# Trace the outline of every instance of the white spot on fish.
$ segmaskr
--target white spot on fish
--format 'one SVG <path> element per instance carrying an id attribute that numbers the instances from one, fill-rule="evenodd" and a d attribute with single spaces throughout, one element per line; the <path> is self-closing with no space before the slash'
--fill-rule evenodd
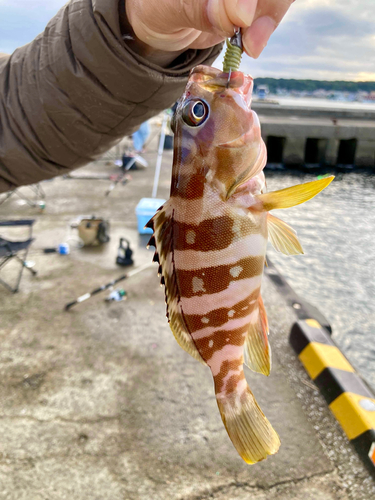
<path id="1" fill-rule="evenodd" d="M 191 245 L 195 243 L 196 234 L 195 231 L 191 230 L 188 230 L 186 234 L 186 242 Z"/>
<path id="2" fill-rule="evenodd" d="M 199 278 L 200 277 L 194 276 L 192 280 L 193 293 L 204 292 L 206 291 L 204 287 L 204 283 L 203 279 Z"/>
<path id="3" fill-rule="evenodd" d="M 235 310 L 230 310 L 228 313 L 228 317 L 231 318 L 234 316 L 235 312 Z"/>
<path id="4" fill-rule="evenodd" d="M 209 343 L 209 348 L 212 348 L 214 342 L 212 341 L 214 340 L 210 340 Z"/>
<path id="5" fill-rule="evenodd" d="M 212 182 L 213 178 L 214 178 L 213 171 L 211 170 L 209 170 L 206 175 L 206 178 L 207 182 Z"/>
<path id="6" fill-rule="evenodd" d="M 230 271 L 229 271 L 232 277 L 236 278 L 240 275 L 243 270 L 244 269 L 240 266 L 236 266 L 232 268 L 231 267 Z"/>
<path id="7" fill-rule="evenodd" d="M 209 319 L 206 317 L 202 317 L 201 320 L 201 322 L 205 324 L 209 323 Z"/>
<path id="8" fill-rule="evenodd" d="M 247 309 L 248 309 L 249 306 L 246 306 L 241 309 L 243 311 Z"/>
<path id="9" fill-rule="evenodd" d="M 229 342 L 230 339 L 228 338 L 227 337 L 226 342 Z"/>
<path id="10" fill-rule="evenodd" d="M 251 305 L 255 303 L 256 301 L 257 300 L 252 300 L 249 304 Z"/>
<path id="11" fill-rule="evenodd" d="M 241 219 L 238 217 L 236 217 L 233 222 L 232 230 L 236 238 L 238 238 L 240 237 L 241 227 Z"/>

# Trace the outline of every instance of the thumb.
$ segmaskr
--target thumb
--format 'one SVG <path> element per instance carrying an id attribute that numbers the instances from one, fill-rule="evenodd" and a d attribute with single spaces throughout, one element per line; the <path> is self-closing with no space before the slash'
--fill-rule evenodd
<path id="1" fill-rule="evenodd" d="M 251 25 L 256 10 L 257 0 L 126 0 L 126 11 L 128 19 L 138 39 L 149 45 L 162 50 L 183 50 L 192 44 L 203 32 L 224 38 L 233 35 L 234 26 L 245 27 Z"/>

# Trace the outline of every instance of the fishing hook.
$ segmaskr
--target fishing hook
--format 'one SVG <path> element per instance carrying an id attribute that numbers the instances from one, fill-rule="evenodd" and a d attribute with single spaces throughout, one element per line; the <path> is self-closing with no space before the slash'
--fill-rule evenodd
<path id="1" fill-rule="evenodd" d="M 226 86 L 227 90 L 229 87 L 230 82 L 232 71 L 232 69 L 230 68 L 229 67 L 228 78 Z"/>

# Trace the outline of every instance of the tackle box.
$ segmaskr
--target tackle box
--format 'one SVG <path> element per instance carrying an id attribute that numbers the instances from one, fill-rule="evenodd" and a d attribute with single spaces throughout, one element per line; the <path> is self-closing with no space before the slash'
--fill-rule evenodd
<path id="1" fill-rule="evenodd" d="M 156 212 L 160 206 L 164 204 L 166 200 L 162 199 L 150 198 L 142 198 L 139 202 L 136 208 L 135 212 L 137 217 L 138 229 L 139 234 L 152 234 L 152 228 L 145 228 L 145 226 L 152 217 Z"/>

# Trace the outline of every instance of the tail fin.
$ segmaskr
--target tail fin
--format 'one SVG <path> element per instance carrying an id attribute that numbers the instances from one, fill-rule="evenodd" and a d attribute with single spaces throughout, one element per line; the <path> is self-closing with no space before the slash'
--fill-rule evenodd
<path id="1" fill-rule="evenodd" d="M 231 440 L 237 451 L 244 461 L 250 464 L 260 461 L 277 452 L 280 445 L 280 441 L 276 432 L 259 407 L 248 385 L 242 395 L 234 394 L 228 397 L 223 397 L 217 394 L 217 402 L 222 419 Z"/>

